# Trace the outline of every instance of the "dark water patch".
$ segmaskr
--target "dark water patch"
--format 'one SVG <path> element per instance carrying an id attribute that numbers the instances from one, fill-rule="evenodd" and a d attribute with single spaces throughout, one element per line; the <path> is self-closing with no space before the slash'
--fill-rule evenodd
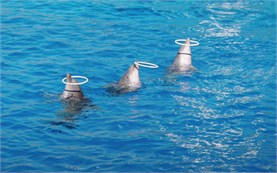
<path id="1" fill-rule="evenodd" d="M 56 121 L 58 122 L 55 121 L 51 122 L 52 125 L 57 126 L 63 126 L 69 129 L 74 129 L 78 127 L 78 125 L 71 123 L 70 122 L 71 121 L 75 121 L 73 120 L 69 120 L 67 119 L 69 122 Z M 52 130 L 52 132 L 62 133 L 62 131 L 60 130 Z"/>
<path id="2" fill-rule="evenodd" d="M 63 49 L 68 48 L 71 46 L 63 42 L 57 41 L 55 41 L 50 43 L 46 46 L 43 47 L 46 49 Z"/>

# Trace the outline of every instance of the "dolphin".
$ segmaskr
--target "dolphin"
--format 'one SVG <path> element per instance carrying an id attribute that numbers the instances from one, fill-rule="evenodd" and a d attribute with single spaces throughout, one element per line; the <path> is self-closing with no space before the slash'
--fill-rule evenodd
<path id="1" fill-rule="evenodd" d="M 67 82 L 63 93 L 62 96 L 63 99 L 78 99 L 80 100 L 84 98 L 83 92 L 82 91 L 80 85 L 75 85 L 67 84 L 70 83 L 78 83 L 78 81 L 74 79 L 73 80 L 70 74 L 67 74 L 66 78 Z"/>
<path id="2" fill-rule="evenodd" d="M 111 93 L 116 95 L 125 93 L 138 90 L 142 85 L 139 74 L 139 66 L 141 66 L 147 68 L 158 68 L 158 65 L 147 62 L 139 61 L 135 61 L 128 69 L 127 71 L 119 81 L 114 84 L 109 85 L 107 88 L 107 90 Z"/>
<path id="3" fill-rule="evenodd" d="M 132 64 L 124 75 L 117 83 L 121 88 L 125 88 L 136 89 L 140 88 L 142 84 L 141 83 L 139 75 L 139 66 L 138 64 L 134 62 L 134 64 Z"/>
<path id="4" fill-rule="evenodd" d="M 171 67 L 171 71 L 174 72 L 184 72 L 188 71 L 192 69 L 196 69 L 192 66 L 192 59 L 190 47 L 190 40 L 188 37 L 185 44 L 181 46 L 173 63 Z"/>

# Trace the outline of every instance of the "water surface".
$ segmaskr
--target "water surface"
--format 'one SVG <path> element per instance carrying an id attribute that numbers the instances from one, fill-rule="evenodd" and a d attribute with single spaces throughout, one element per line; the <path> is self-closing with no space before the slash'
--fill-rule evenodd
<path id="1" fill-rule="evenodd" d="M 263 1 L 237 0 L 233 1 L 127 1 L 46 0 L 13 1 L 3 0 L 1 10 L 1 172 L 58 172 L 62 171 L 79 172 L 119 172 L 123 171 L 158 172 L 276 172 L 276 4 L 275 0 Z M 140 68 L 142 88 L 136 92 L 114 95 L 106 90 L 106 86 L 119 80 L 128 68 L 135 60 L 151 62 L 160 65 L 158 69 Z M 190 74 L 170 75 L 167 72 L 179 48 L 173 40 L 187 37 L 200 42 L 199 46 L 191 48 L 194 65 L 198 70 Z M 64 88 L 62 80 L 67 73 L 86 76 L 90 81 L 81 87 L 87 99 L 84 103 L 69 105 L 58 99 Z"/>

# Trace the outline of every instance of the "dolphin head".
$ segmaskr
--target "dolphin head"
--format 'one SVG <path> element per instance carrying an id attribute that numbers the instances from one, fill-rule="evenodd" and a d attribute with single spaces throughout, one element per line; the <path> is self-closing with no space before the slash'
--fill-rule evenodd
<path id="1" fill-rule="evenodd" d="M 117 83 L 118 85 L 123 86 L 130 86 L 128 87 L 136 86 L 140 86 L 141 84 L 139 76 L 139 66 L 134 63 L 135 64 L 131 65 L 125 74 Z"/>
<path id="2" fill-rule="evenodd" d="M 84 97 L 81 89 L 80 85 L 74 85 L 66 84 L 63 94 L 62 93 L 62 98 L 65 99 L 82 99 Z M 70 74 L 67 74 L 66 79 L 67 77 L 67 83 L 78 83 L 78 81 L 74 79 L 73 80 Z"/>

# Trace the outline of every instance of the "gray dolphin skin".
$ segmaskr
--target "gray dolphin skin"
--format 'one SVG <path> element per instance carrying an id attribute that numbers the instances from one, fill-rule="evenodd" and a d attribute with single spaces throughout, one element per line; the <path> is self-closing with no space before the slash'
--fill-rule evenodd
<path id="1" fill-rule="evenodd" d="M 133 89 L 141 87 L 141 83 L 139 75 L 139 64 L 138 66 L 135 62 L 134 64 L 132 64 L 124 75 L 117 83 L 120 87 L 122 87 L 135 88 Z"/>
<path id="2" fill-rule="evenodd" d="M 191 70 L 192 66 L 192 62 L 190 46 L 190 40 L 188 37 L 185 44 L 181 46 L 175 59 L 171 67 L 171 69 L 173 72 L 176 71 L 187 71 Z"/>
<path id="3" fill-rule="evenodd" d="M 62 98 L 65 99 L 83 99 L 84 96 L 81 89 L 80 85 L 74 85 L 66 84 L 64 91 L 62 95 Z M 66 79 L 68 84 L 69 83 L 78 83 L 78 81 L 74 79 L 73 80 L 70 74 L 67 74 Z"/>

